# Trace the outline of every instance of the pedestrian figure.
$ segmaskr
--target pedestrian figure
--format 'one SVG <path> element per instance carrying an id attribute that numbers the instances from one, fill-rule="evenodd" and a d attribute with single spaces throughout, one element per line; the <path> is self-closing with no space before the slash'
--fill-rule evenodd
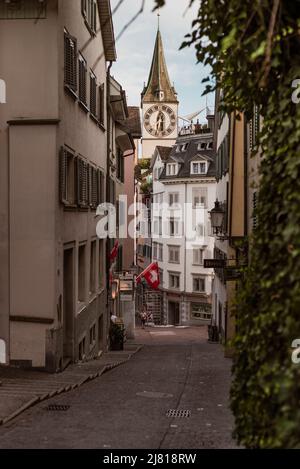
<path id="1" fill-rule="evenodd" d="M 143 308 L 142 314 L 141 312 L 141 317 L 142 329 L 144 329 L 147 319 L 147 310 L 145 305 Z"/>

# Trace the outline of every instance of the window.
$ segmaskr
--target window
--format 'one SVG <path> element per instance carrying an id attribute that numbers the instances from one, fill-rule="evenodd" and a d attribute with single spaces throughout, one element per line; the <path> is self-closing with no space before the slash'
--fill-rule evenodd
<path id="1" fill-rule="evenodd" d="M 210 321 L 212 316 L 212 312 L 211 305 L 206 303 L 192 303 L 191 306 L 191 318 L 194 319 L 205 320 Z"/>
<path id="2" fill-rule="evenodd" d="M 85 107 L 87 103 L 87 65 L 86 61 L 80 53 L 78 58 L 79 68 L 79 99 L 83 105 L 84 103 Z"/>
<path id="3" fill-rule="evenodd" d="M 96 289 L 96 252 L 97 244 L 96 240 L 91 242 L 90 261 L 90 292 L 91 294 L 95 293 Z"/>
<path id="4" fill-rule="evenodd" d="M 181 151 L 183 152 L 187 150 L 188 144 L 189 143 L 186 143 L 181 146 Z"/>
<path id="5" fill-rule="evenodd" d="M 93 347 L 95 345 L 96 339 L 96 325 L 94 324 L 90 329 L 90 347 Z"/>
<path id="6" fill-rule="evenodd" d="M 156 260 L 158 259 L 158 256 L 157 251 L 158 245 L 157 243 L 153 243 L 153 259 Z"/>
<path id="7" fill-rule="evenodd" d="M 198 223 L 196 227 L 196 233 L 198 237 L 204 237 L 205 235 L 205 227 L 203 223 Z"/>
<path id="8" fill-rule="evenodd" d="M 180 288 L 180 274 L 178 273 L 170 273 L 169 276 L 169 288 L 178 289 Z"/>
<path id="9" fill-rule="evenodd" d="M 177 174 L 177 164 L 172 163 L 170 164 L 171 163 L 167 164 L 167 176 L 172 176 Z"/>
<path id="10" fill-rule="evenodd" d="M 83 303 L 86 299 L 85 288 L 86 281 L 85 283 L 86 261 L 86 245 L 84 244 L 79 246 L 78 255 L 78 301 Z"/>
<path id="11" fill-rule="evenodd" d="M 89 166 L 87 162 L 78 156 L 76 159 L 77 163 L 77 200 L 79 207 L 84 208 L 84 209 L 88 208 L 89 202 L 88 180 L 89 174 Z"/>
<path id="12" fill-rule="evenodd" d="M 207 163 L 205 162 L 193 162 L 192 165 L 192 174 L 206 174 L 207 170 Z"/>
<path id="13" fill-rule="evenodd" d="M 64 36 L 64 82 L 66 87 L 67 87 L 75 93 L 77 92 L 77 42 L 76 38 L 72 37 L 66 30 Z"/>
<path id="14" fill-rule="evenodd" d="M 105 89 L 104 84 L 102 84 L 98 87 L 99 99 L 99 122 L 103 127 L 105 123 Z"/>
<path id="15" fill-rule="evenodd" d="M 205 291 L 205 278 L 203 277 L 199 277 L 193 276 L 193 291 L 195 292 L 204 293 Z"/>
<path id="16" fill-rule="evenodd" d="M 159 261 L 163 261 L 163 246 L 164 245 L 160 244 L 158 246 L 158 259 Z"/>
<path id="17" fill-rule="evenodd" d="M 169 262 L 171 263 L 175 263 L 179 264 L 180 262 L 180 247 L 178 246 L 169 246 Z"/>
<path id="18" fill-rule="evenodd" d="M 204 250 L 200 248 L 193 248 L 193 265 L 203 265 L 203 260 Z"/>
<path id="19" fill-rule="evenodd" d="M 197 149 L 200 150 L 205 150 L 207 147 L 207 142 L 202 142 L 198 144 Z"/>
<path id="20" fill-rule="evenodd" d="M 85 22 L 88 28 L 91 33 L 96 34 L 97 26 L 97 7 L 96 0 L 82 0 L 82 13 L 85 20 Z"/>
<path id="21" fill-rule="evenodd" d="M 91 70 L 90 75 L 90 111 L 93 117 L 97 118 L 97 80 L 95 75 Z"/>
<path id="22" fill-rule="evenodd" d="M 201 207 L 202 208 L 207 208 L 207 188 L 202 188 L 200 189 L 193 189 L 192 193 L 193 203 L 193 208 Z"/>
<path id="23" fill-rule="evenodd" d="M 152 251 L 153 253 L 153 259 L 156 260 L 162 261 L 163 259 L 163 245 L 159 243 L 153 243 Z"/>
<path id="24" fill-rule="evenodd" d="M 179 194 L 177 193 L 170 193 L 169 196 L 169 205 L 171 206 L 175 204 L 178 204 L 179 202 Z"/>
<path id="25" fill-rule="evenodd" d="M 60 200 L 64 205 L 68 206 L 72 206 L 76 205 L 76 177 L 75 162 L 76 160 L 74 154 L 66 148 L 62 148 L 60 154 L 60 179 L 59 183 L 60 189 Z"/>
<path id="26" fill-rule="evenodd" d="M 170 236 L 178 236 L 179 234 L 179 221 L 172 217 L 169 221 L 169 230 Z"/>

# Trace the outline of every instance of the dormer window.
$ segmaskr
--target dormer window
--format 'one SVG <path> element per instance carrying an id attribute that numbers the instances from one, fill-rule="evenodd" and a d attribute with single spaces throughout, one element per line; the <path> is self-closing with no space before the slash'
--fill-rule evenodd
<path id="1" fill-rule="evenodd" d="M 186 143 L 182 145 L 181 150 L 183 152 L 187 150 L 188 144 L 189 143 Z"/>
<path id="2" fill-rule="evenodd" d="M 205 150 L 207 148 L 207 144 L 206 142 L 202 142 L 198 144 L 198 150 Z"/>
<path id="3" fill-rule="evenodd" d="M 167 165 L 167 176 L 172 176 L 177 175 L 178 170 L 177 169 L 177 164 L 175 163 L 170 163 L 168 164 Z"/>
<path id="4" fill-rule="evenodd" d="M 202 174 L 206 174 L 207 172 L 207 163 L 205 162 L 193 162 L 191 166 L 191 174 L 198 175 Z"/>

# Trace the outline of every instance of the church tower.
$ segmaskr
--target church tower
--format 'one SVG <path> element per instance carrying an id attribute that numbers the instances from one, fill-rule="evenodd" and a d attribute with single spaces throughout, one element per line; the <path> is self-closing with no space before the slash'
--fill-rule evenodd
<path id="1" fill-rule="evenodd" d="M 170 146 L 174 144 L 178 135 L 178 103 L 177 94 L 170 81 L 164 54 L 163 44 L 160 31 L 158 27 L 153 57 L 148 82 L 142 93 L 142 111 L 143 121 L 142 144 L 142 158 L 151 158 L 154 152 L 156 146 Z"/>

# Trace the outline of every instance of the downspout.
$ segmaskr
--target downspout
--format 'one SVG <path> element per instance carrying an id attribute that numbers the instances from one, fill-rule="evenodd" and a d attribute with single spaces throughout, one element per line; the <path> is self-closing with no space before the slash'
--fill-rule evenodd
<path id="1" fill-rule="evenodd" d="M 244 114 L 244 236 L 248 236 L 248 166 L 247 137 L 247 120 Z"/>
<path id="2" fill-rule="evenodd" d="M 186 306 L 186 263 L 186 253 L 187 249 L 186 242 L 186 236 L 187 218 L 187 182 L 185 182 L 185 200 L 184 217 L 185 217 L 184 224 L 184 294 L 185 308 Z"/>
<path id="3" fill-rule="evenodd" d="M 229 227 L 229 240 L 231 239 L 232 229 L 232 214 L 233 194 L 234 174 L 235 153 L 235 144 L 236 124 L 236 120 L 235 111 L 232 118 L 232 114 L 230 121 L 233 119 L 232 124 L 232 160 L 231 171 L 230 178 L 231 176 L 230 192 L 230 196 Z M 231 137 L 230 135 L 230 139 L 231 141 Z M 231 245 L 230 241 L 229 242 Z"/>
<path id="4" fill-rule="evenodd" d="M 107 152 L 106 171 L 107 169 L 106 176 L 106 202 L 109 203 L 110 201 L 110 141 L 111 135 L 110 128 L 111 124 L 110 113 L 110 73 L 113 63 L 114 62 L 110 61 L 107 71 L 106 86 L 106 98 L 107 120 L 107 125 L 106 123 L 107 131 Z M 106 282 L 107 298 L 106 305 L 108 314 L 110 315 L 110 311 L 109 312 L 110 304 L 110 262 L 109 258 L 110 254 L 110 243 L 107 237 L 106 244 Z M 111 320 L 109 315 L 108 320 Z"/>

